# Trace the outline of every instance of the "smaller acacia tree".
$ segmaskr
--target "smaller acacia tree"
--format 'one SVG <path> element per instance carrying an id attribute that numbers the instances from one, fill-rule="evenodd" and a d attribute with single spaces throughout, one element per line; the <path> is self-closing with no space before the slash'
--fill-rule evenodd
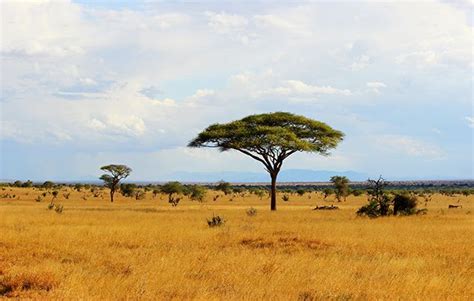
<path id="1" fill-rule="evenodd" d="M 118 187 L 121 180 L 127 178 L 130 174 L 132 170 L 131 168 L 125 165 L 120 165 L 110 164 L 112 165 L 107 165 L 100 168 L 100 169 L 109 173 L 110 174 L 104 174 L 99 178 L 104 181 L 104 185 L 110 189 L 110 194 L 111 202 L 115 201 L 114 200 L 114 195 Z"/>
<path id="2" fill-rule="evenodd" d="M 168 202 L 174 207 L 176 207 L 181 199 L 181 197 L 175 196 L 181 194 L 184 192 L 185 188 L 180 182 L 174 181 L 173 182 L 169 182 L 165 184 L 161 187 L 161 192 L 165 194 L 168 194 Z"/>
<path id="3" fill-rule="evenodd" d="M 347 196 L 349 193 L 349 180 L 347 177 L 343 176 L 334 176 L 329 180 L 334 184 L 335 188 L 335 194 L 338 201 L 340 203 L 343 197 L 345 202 Z"/>
<path id="4" fill-rule="evenodd" d="M 215 187 L 215 190 L 224 192 L 225 195 L 232 193 L 232 187 L 230 183 L 222 180 L 220 181 L 219 181 Z"/>
<path id="5" fill-rule="evenodd" d="M 189 187 L 190 192 L 190 196 L 191 200 L 202 202 L 203 201 L 205 196 L 206 196 L 207 191 L 206 187 L 199 185 L 191 185 L 193 186 Z"/>

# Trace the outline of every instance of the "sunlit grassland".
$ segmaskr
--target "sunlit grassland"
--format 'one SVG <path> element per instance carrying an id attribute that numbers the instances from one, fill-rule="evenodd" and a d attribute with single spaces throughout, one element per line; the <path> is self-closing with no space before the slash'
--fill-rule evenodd
<path id="1" fill-rule="evenodd" d="M 351 300 L 379 299 L 402 300 L 474 300 L 474 195 L 449 197 L 437 195 L 427 204 L 428 214 L 423 216 L 395 217 L 372 219 L 357 217 L 354 211 L 367 201 L 365 196 L 351 197 L 345 202 L 337 203 L 331 198 L 324 201 L 321 194 L 290 195 L 290 202 L 282 202 L 280 194 L 277 212 L 270 212 L 268 199 L 248 194 L 244 196 L 221 196 L 213 202 L 214 192 L 209 192 L 203 204 L 184 198 L 176 208 L 171 207 L 164 196 L 153 197 L 149 191 L 145 200 L 136 200 L 117 195 L 116 202 L 109 203 L 105 189 L 102 197 L 94 198 L 90 192 L 72 192 L 68 200 L 63 197 L 64 187 L 55 202 L 65 205 L 62 215 L 47 209 L 51 194 L 38 203 L 34 200 L 42 191 L 24 188 L 8 188 L 0 193 L 14 194 L 15 198 L 0 198 L 0 292 L 5 296 L 46 299 L 153 299 L 157 300 L 184 299 Z M 214 214 L 224 217 L 226 221 L 223 227 L 209 228 L 205 220 Z M 342 209 L 331 211 L 313 211 L 314 206 L 334 203 Z M 247 216 L 246 211 L 251 206 L 257 209 L 257 216 Z M 459 203 L 464 208 L 447 210 L 448 205 Z"/>

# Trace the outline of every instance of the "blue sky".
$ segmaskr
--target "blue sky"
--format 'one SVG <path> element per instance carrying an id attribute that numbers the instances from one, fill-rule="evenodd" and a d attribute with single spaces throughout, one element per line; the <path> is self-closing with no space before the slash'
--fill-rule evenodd
<path id="1" fill-rule="evenodd" d="M 0 4 L 2 17 L 1 58 L 1 179 L 64 180 L 95 179 L 100 173 L 99 166 L 111 163 L 127 164 L 134 169 L 131 180 L 169 180 L 175 172 L 263 171 L 259 163 L 232 152 L 220 153 L 214 150 L 187 149 L 185 144 L 210 123 L 231 121 L 254 113 L 288 111 L 323 121 L 346 134 L 346 138 L 328 158 L 310 154 L 296 154 L 286 161 L 283 169 L 352 170 L 374 176 L 383 175 L 389 179 L 473 179 L 473 114 L 472 1 L 435 2 L 431 1 L 386 3 L 349 1 L 345 2 L 263 2 L 59 1 L 4 1 Z"/>

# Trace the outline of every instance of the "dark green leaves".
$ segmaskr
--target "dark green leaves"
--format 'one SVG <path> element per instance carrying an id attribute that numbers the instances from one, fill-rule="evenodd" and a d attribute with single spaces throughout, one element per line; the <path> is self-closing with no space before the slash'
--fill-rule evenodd
<path id="1" fill-rule="evenodd" d="M 283 112 L 252 115 L 237 121 L 232 122 L 225 124 L 213 124 L 199 134 L 197 138 L 190 142 L 188 146 L 193 147 L 218 147 L 220 150 L 225 151 L 230 149 L 245 150 L 258 153 L 269 152 L 273 151 L 277 153 L 302 151 L 317 152 L 322 154 L 326 154 L 328 150 L 335 147 L 342 140 L 343 134 L 338 131 L 333 129 L 324 123 L 301 116 Z"/>

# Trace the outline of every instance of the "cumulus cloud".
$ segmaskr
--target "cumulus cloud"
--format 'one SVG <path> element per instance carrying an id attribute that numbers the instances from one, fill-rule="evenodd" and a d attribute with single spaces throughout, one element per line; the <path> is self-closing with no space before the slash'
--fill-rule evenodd
<path id="1" fill-rule="evenodd" d="M 441 148 L 436 145 L 408 136 L 400 135 L 383 135 L 376 138 L 376 141 L 379 147 L 391 153 L 396 153 L 416 157 L 421 157 L 427 159 L 441 159 L 446 154 Z"/>
<path id="2" fill-rule="evenodd" d="M 467 120 L 468 124 L 469 127 L 474 128 L 474 117 L 472 117 L 468 116 L 464 118 Z"/>
<path id="3" fill-rule="evenodd" d="M 387 87 L 388 86 L 384 83 L 380 82 L 367 82 L 366 85 L 369 91 L 374 93 L 376 94 L 380 94 L 381 92 L 380 90 Z"/>
<path id="4" fill-rule="evenodd" d="M 320 95 L 338 95 L 349 96 L 352 94 L 350 90 L 346 89 L 339 89 L 329 86 L 322 86 L 310 85 L 298 80 L 289 80 L 282 83 L 284 85 L 261 91 L 257 91 L 257 96 L 282 96 L 294 98 L 305 97 L 314 97 Z"/>
<path id="5" fill-rule="evenodd" d="M 322 3 L 302 3 L 292 6 L 282 3 L 251 7 L 236 5 L 235 10 L 221 11 L 203 2 L 195 5 L 150 5 L 145 9 L 118 9 L 84 5 L 68 1 L 5 1 L 0 4 L 2 11 L 2 43 L 1 140 L 38 145 L 60 145 L 91 152 L 133 150 L 145 152 L 181 146 L 210 123 L 232 120 L 253 113 L 284 110 L 311 116 L 346 126 L 355 135 L 364 135 L 367 129 L 382 124 L 389 129 L 391 125 L 423 127 L 427 120 L 405 122 L 394 115 L 384 116 L 385 104 L 395 111 L 407 109 L 401 103 L 405 99 L 442 106 L 445 101 L 451 107 L 470 109 L 471 102 L 463 101 L 472 89 L 470 80 L 472 63 L 472 31 L 464 20 L 465 12 L 453 5 L 433 2 L 413 3 Z M 398 136 L 397 143 L 402 153 L 414 155 L 419 153 L 435 157 L 436 147 Z M 366 112 L 359 107 L 367 104 L 367 92 L 381 94 L 376 99 L 381 106 Z M 348 121 L 348 115 L 364 120 L 363 127 Z M 432 124 L 427 131 L 434 126 L 444 129 L 443 124 Z M 409 87 L 402 86 L 403 80 L 413 84 Z M 472 117 L 466 117 L 467 122 L 472 126 Z M 425 105 L 422 116 L 429 115 Z M 447 100 L 443 95 L 454 95 Z"/>

